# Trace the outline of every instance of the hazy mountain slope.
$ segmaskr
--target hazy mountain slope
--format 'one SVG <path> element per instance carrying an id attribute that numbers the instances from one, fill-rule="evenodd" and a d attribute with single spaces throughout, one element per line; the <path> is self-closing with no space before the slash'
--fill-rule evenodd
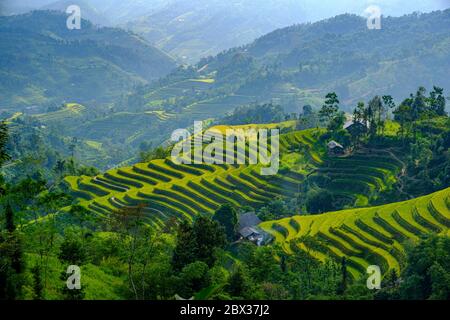
<path id="1" fill-rule="evenodd" d="M 76 2 L 76 5 L 80 7 L 81 14 L 82 18 L 91 22 L 96 25 L 107 26 L 111 26 L 112 24 L 107 15 L 104 14 L 97 9 L 92 5 L 91 1 L 85 1 L 81 0 Z M 54 10 L 64 12 L 66 11 L 68 7 L 74 4 L 74 1 L 70 0 L 60 0 L 62 1 L 53 2 L 38 9 L 41 10 Z"/>
<path id="2" fill-rule="evenodd" d="M 243 103 L 272 100 L 282 105 L 291 111 L 298 111 L 302 105 L 308 103 L 319 107 L 322 103 L 321 99 L 328 92 L 336 90 L 344 107 L 353 108 L 359 100 L 366 100 L 376 95 L 391 94 L 397 99 L 402 99 L 422 85 L 429 88 L 435 85 L 445 88 L 450 87 L 450 59 L 450 9 L 421 15 L 414 14 L 396 18 L 387 18 L 383 20 L 383 28 L 379 30 L 368 30 L 366 24 L 366 20 L 356 15 L 343 15 L 312 24 L 297 25 L 277 30 L 268 34 L 245 46 L 227 50 L 214 57 L 202 59 L 194 69 L 180 69 L 165 80 L 153 85 L 139 94 L 144 100 L 157 90 L 166 93 L 157 98 L 169 100 L 177 97 L 177 108 L 190 108 L 193 104 L 213 101 L 217 98 L 223 99 L 223 95 L 246 98 L 226 104 L 226 109 L 216 108 L 214 113 L 226 112 Z M 198 91 L 188 91 L 166 90 L 168 86 L 176 87 L 180 80 L 193 78 L 200 77 L 215 80 L 210 84 L 207 96 Z M 172 107 L 170 103 L 160 103 L 168 108 Z"/>
<path id="3" fill-rule="evenodd" d="M 82 103 L 96 102 L 96 104 L 114 101 L 117 97 L 129 91 L 136 85 L 165 75 L 176 65 L 172 59 L 137 36 L 119 29 L 94 27 L 90 22 L 83 20 L 81 30 L 68 30 L 66 26 L 66 14 L 48 11 L 37 11 L 32 13 L 16 16 L 0 17 L 0 72 L 1 76 L 0 85 L 1 108 L 37 105 L 59 104 L 63 101 L 76 101 Z"/>
<path id="4" fill-rule="evenodd" d="M 77 1 L 57 0 L 3 0 L 0 3 L 0 13 L 7 15 L 20 14 L 35 10 L 42 10 L 51 9 L 65 12 L 68 5 L 79 5 L 83 18 L 91 21 L 96 24 L 112 26 L 121 23 L 125 23 L 131 20 L 136 19 L 144 15 L 150 14 L 162 8 L 173 0 L 81 0 Z"/>
<path id="5" fill-rule="evenodd" d="M 447 0 L 432 0 L 424 2 L 417 0 L 378 0 L 374 1 L 334 0 L 317 1 L 313 0 L 237 0 L 231 1 L 213 0 L 110 0 L 84 0 L 74 3 L 80 6 L 83 18 L 91 21 L 95 24 L 113 26 L 119 25 L 141 33 L 154 44 L 175 56 L 179 57 L 182 62 L 196 63 L 199 58 L 216 54 L 225 49 L 245 44 L 270 31 L 296 23 L 313 22 L 344 13 L 362 14 L 369 5 L 379 5 L 383 16 L 398 16 L 416 11 L 425 12 L 447 8 L 450 4 Z M 6 14 L 27 12 L 32 9 L 53 9 L 63 11 L 74 2 L 67 0 L 52 1 L 48 0 L 23 0 L 19 1 L 5 0 Z"/>
<path id="6" fill-rule="evenodd" d="M 192 1 L 174 1 L 162 9 L 154 13 L 140 18 L 127 24 L 127 27 L 143 35 L 157 46 L 168 52 L 179 57 L 185 62 L 195 62 L 202 57 L 215 54 L 225 49 L 247 43 L 264 34 L 277 28 L 305 20 L 304 9 L 304 4 L 298 1 L 286 0 L 271 0 L 263 1 L 249 0 L 245 1 L 196 0 Z"/>
<path id="7" fill-rule="evenodd" d="M 428 11 L 447 8 L 445 3 L 437 1 L 429 1 L 425 3 L 418 1 L 404 1 L 400 0 L 363 2 L 364 1 L 342 0 L 338 1 L 330 0 L 322 1 L 302 0 L 267 0 L 263 1 L 253 0 L 228 1 L 218 0 L 196 0 L 190 1 L 174 0 L 161 9 L 128 23 L 127 27 L 142 34 L 157 46 L 187 62 L 196 62 L 201 57 L 216 54 L 225 49 L 245 44 L 252 41 L 258 37 L 275 29 L 288 26 L 293 24 L 319 20 L 340 14 L 347 13 L 362 14 L 369 5 L 379 5 L 383 15 L 400 15 L 416 11 Z"/>

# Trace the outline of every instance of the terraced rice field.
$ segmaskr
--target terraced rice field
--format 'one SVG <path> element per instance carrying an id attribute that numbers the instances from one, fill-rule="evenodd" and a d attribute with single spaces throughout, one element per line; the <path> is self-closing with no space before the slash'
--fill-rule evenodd
<path id="1" fill-rule="evenodd" d="M 174 82 L 168 85 L 157 88 L 145 95 L 145 97 L 148 101 L 157 100 L 164 100 L 168 99 L 182 96 L 189 92 L 198 92 L 205 91 L 210 89 L 214 83 L 213 79 L 191 79 L 187 80 L 183 80 Z"/>
<path id="2" fill-rule="evenodd" d="M 250 104 L 256 100 L 256 96 L 242 95 L 228 95 L 228 96 L 212 98 L 194 103 L 185 107 L 184 112 L 199 119 L 214 117 L 234 110 L 238 106 Z"/>
<path id="3" fill-rule="evenodd" d="M 162 110 L 153 110 L 155 111 L 150 111 L 144 112 L 147 114 L 154 115 L 161 121 L 165 121 L 169 120 L 175 116 L 175 114 L 166 112 Z"/>
<path id="4" fill-rule="evenodd" d="M 339 157 L 329 158 L 326 163 L 309 177 L 310 181 L 325 189 L 329 190 L 339 197 L 348 198 L 357 206 L 366 206 L 371 198 L 376 198 L 377 194 L 390 188 L 395 181 L 402 168 L 402 164 L 397 158 L 393 157 L 390 151 L 384 150 L 371 149 L 356 153 L 349 157 L 341 158 Z"/>
<path id="5" fill-rule="evenodd" d="M 257 208 L 277 197 L 292 198 L 298 193 L 307 176 L 324 167 L 328 162 L 324 152 L 323 142 L 318 141 L 321 131 L 313 129 L 288 133 L 280 135 L 280 150 L 281 160 L 279 174 L 272 176 L 260 176 L 261 165 L 233 165 L 229 164 L 215 165 L 202 164 L 194 165 L 177 165 L 169 159 L 161 159 L 126 167 L 110 170 L 96 177 L 66 177 L 65 182 L 81 204 L 97 214 L 106 216 L 114 210 L 139 204 L 145 204 L 149 223 L 156 228 L 162 227 L 167 220 L 172 218 L 190 220 L 199 213 L 213 213 L 222 203 L 230 203 L 238 207 L 246 205 Z M 355 182 L 361 181 L 359 173 L 353 172 Z M 248 153 L 253 151 L 247 145 L 245 159 L 248 164 Z M 352 179 L 350 171 L 346 178 Z M 218 127 L 222 130 L 228 127 Z M 267 124 L 268 128 L 274 127 Z M 384 181 L 380 174 L 380 180 Z"/>
<path id="6" fill-rule="evenodd" d="M 263 222 L 260 227 L 274 235 L 276 242 L 281 244 L 287 253 L 291 253 L 297 249 L 303 250 L 322 261 L 329 257 L 340 261 L 343 256 L 347 257 L 349 271 L 355 279 L 366 273 L 367 265 L 379 265 L 384 274 L 391 269 L 403 269 L 405 262 L 405 246 L 409 242 L 416 242 L 421 236 L 431 233 L 437 233 L 450 235 L 450 187 L 438 192 L 412 200 L 375 207 L 358 209 L 345 210 L 318 215 L 302 216 L 296 216 L 276 221 Z"/>
<path id="7" fill-rule="evenodd" d="M 39 120 L 45 123 L 47 122 L 60 121 L 71 119 L 78 117 L 82 115 L 86 108 L 86 107 L 83 106 L 79 104 L 71 103 L 67 103 L 65 107 L 60 110 L 43 114 L 37 115 L 36 116 Z"/>
<path id="8" fill-rule="evenodd" d="M 260 165 L 233 165 L 229 164 L 215 165 L 201 164 L 197 165 L 175 164 L 169 159 L 160 159 L 145 163 L 141 163 L 128 167 L 110 170 L 96 177 L 68 177 L 64 180 L 75 196 L 79 198 L 80 203 L 99 215 L 108 215 L 111 211 L 145 202 L 148 211 L 149 223 L 158 228 L 162 226 L 167 219 L 174 217 L 178 219 L 191 219 L 200 212 L 212 212 L 224 203 L 231 203 L 236 206 L 249 205 L 253 207 L 258 207 L 278 196 L 292 197 L 298 188 L 298 184 L 304 179 L 304 175 L 295 171 L 291 171 L 275 176 L 260 176 Z M 313 140 L 314 130 L 293 133 L 291 134 L 299 139 Z M 288 151 L 282 144 L 279 152 Z M 246 153 L 248 158 L 248 147 Z"/>

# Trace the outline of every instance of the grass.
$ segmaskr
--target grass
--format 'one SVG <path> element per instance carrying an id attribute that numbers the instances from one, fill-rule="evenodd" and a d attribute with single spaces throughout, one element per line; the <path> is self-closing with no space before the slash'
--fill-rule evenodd
<path id="1" fill-rule="evenodd" d="M 373 207 L 358 209 L 351 209 L 317 215 L 297 216 L 275 221 L 264 222 L 259 226 L 275 236 L 275 241 L 283 246 L 284 250 L 288 253 L 292 253 L 292 246 L 297 246 L 323 261 L 328 256 L 338 259 L 344 256 L 351 261 L 349 268 L 352 275 L 356 278 L 361 277 L 365 272 L 366 265 L 375 264 L 380 266 L 383 273 L 387 273 L 391 269 L 401 270 L 405 263 L 405 247 L 408 242 L 414 242 L 426 234 L 434 233 L 449 234 L 450 208 L 450 187 L 438 192 L 412 200 Z M 307 249 L 308 243 L 305 239 L 310 237 L 321 243 L 320 249 Z M 293 228 L 292 220 L 296 222 L 297 228 Z"/>
<path id="2" fill-rule="evenodd" d="M 91 140 L 87 140 L 86 139 L 85 144 L 88 146 L 96 150 L 102 150 L 102 145 L 104 145 L 100 142 Z"/>
<path id="3" fill-rule="evenodd" d="M 210 79 L 212 78 L 206 79 L 206 78 L 204 79 L 189 79 L 189 81 L 195 82 L 199 82 L 211 84 L 215 82 L 215 79 Z"/>
<path id="4" fill-rule="evenodd" d="M 85 294 L 85 299 L 90 300 L 116 300 L 123 299 L 123 294 L 122 290 L 126 283 L 125 279 L 112 274 L 105 268 L 91 264 L 85 264 L 80 266 L 81 272 L 81 284 Z M 48 257 L 48 268 L 46 286 L 46 294 L 45 299 L 52 300 L 62 299 L 61 292 L 65 285 L 65 281 L 61 279 L 61 275 L 63 274 L 67 267 L 60 262 L 55 256 Z M 32 266 L 38 264 L 39 256 L 32 254 L 26 254 L 27 265 Z M 25 299 L 33 299 L 32 292 L 32 288 L 26 286 L 25 291 Z M 26 275 L 27 279 L 32 279 L 31 271 L 27 271 Z"/>
<path id="5" fill-rule="evenodd" d="M 23 115 L 23 113 L 21 112 L 15 112 L 13 115 L 5 120 L 6 124 L 10 124 L 16 119 Z"/>
<path id="6" fill-rule="evenodd" d="M 285 190 L 283 184 L 292 183 L 292 178 L 281 176 L 273 182 L 259 175 L 260 165 L 176 165 L 168 159 L 160 159 L 145 163 L 141 163 L 126 167 L 110 170 L 96 177 L 67 177 L 65 181 L 67 186 L 74 194 L 82 205 L 91 210 L 100 214 L 127 206 L 143 203 L 147 204 L 149 212 L 149 223 L 159 225 L 170 216 L 179 219 L 189 219 L 202 212 L 211 213 L 224 203 L 229 202 L 237 206 L 246 205 L 258 207 L 278 196 L 293 196 L 292 190 Z M 313 131 L 304 131 L 299 135 L 311 135 Z M 268 124 L 269 128 L 275 127 L 275 124 Z M 155 210 L 161 211 L 163 214 L 156 214 Z M 291 175 L 297 174 L 292 170 Z"/>
<path id="7" fill-rule="evenodd" d="M 159 159 L 110 170 L 96 177 L 67 177 L 65 181 L 68 188 L 77 198 L 79 203 L 95 213 L 103 216 L 114 210 L 143 203 L 146 207 L 149 224 L 158 228 L 164 225 L 165 221 L 171 217 L 190 220 L 200 213 L 213 213 L 222 203 L 230 203 L 238 207 L 246 205 L 257 208 L 278 197 L 289 199 L 301 190 L 301 184 L 305 182 L 307 176 L 310 183 L 317 184 L 318 187 L 327 188 L 338 195 L 349 197 L 353 196 L 356 205 L 366 206 L 377 193 L 389 188 L 395 178 L 397 167 L 393 159 L 381 151 L 375 151 L 369 154 L 361 153 L 345 159 L 327 157 L 324 145 L 319 139 L 322 131 L 315 129 L 300 131 L 291 131 L 280 136 L 280 170 L 276 176 L 260 176 L 261 164 L 251 165 L 206 164 L 198 165 L 176 165 L 169 159 Z M 288 121 L 276 124 L 229 126 L 220 126 L 214 127 L 224 133 L 226 129 L 271 128 L 293 128 L 294 122 Z M 330 177 L 335 180 L 327 184 L 321 182 L 322 177 Z M 246 163 L 248 163 L 248 145 L 246 151 Z M 355 165 L 362 173 L 354 172 Z"/>
<path id="8" fill-rule="evenodd" d="M 52 122 L 68 120 L 82 116 L 87 108 L 79 104 L 73 103 L 66 103 L 63 108 L 57 111 L 41 114 L 35 116 L 39 120 L 45 123 Z"/>

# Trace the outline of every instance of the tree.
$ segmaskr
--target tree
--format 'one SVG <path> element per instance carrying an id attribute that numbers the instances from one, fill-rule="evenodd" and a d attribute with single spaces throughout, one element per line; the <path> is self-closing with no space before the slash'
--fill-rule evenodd
<path id="1" fill-rule="evenodd" d="M 446 114 L 445 108 L 446 104 L 446 100 L 443 94 L 443 88 L 433 86 L 433 90 L 430 92 L 430 96 L 428 100 L 431 109 L 436 115 L 441 116 L 445 116 Z"/>
<path id="2" fill-rule="evenodd" d="M 235 237 L 235 233 L 236 233 L 235 229 L 238 222 L 237 214 L 235 209 L 228 203 L 227 203 L 220 206 L 216 211 L 212 219 L 216 221 L 225 228 L 225 231 L 228 241 L 232 241 Z"/>
<path id="3" fill-rule="evenodd" d="M 399 289 L 401 299 L 444 299 L 446 300 L 450 298 L 450 273 L 447 271 L 450 264 L 450 238 L 445 236 L 430 235 L 414 247 L 407 249 L 407 266 L 402 275 L 403 280 Z"/>
<path id="4" fill-rule="evenodd" d="M 313 114 L 313 108 L 309 105 L 304 105 L 302 111 L 303 109 L 303 111 L 302 115 L 306 117 L 307 117 Z"/>
<path id="5" fill-rule="evenodd" d="M 73 137 L 70 144 L 69 145 L 69 151 L 71 152 L 71 156 L 72 160 L 74 157 L 74 153 L 75 155 L 76 148 L 78 141 L 79 140 L 75 137 Z"/>
<path id="6" fill-rule="evenodd" d="M 185 266 L 196 261 L 200 261 L 204 262 L 210 267 L 214 264 L 215 260 L 214 251 L 218 248 L 224 248 L 226 244 L 226 238 L 225 229 L 217 222 L 205 216 L 198 216 L 191 227 L 188 222 L 182 222 L 179 227 L 177 234 L 177 238 L 176 245 L 172 259 L 172 265 L 175 271 L 179 271 Z"/>
<path id="7" fill-rule="evenodd" d="M 367 111 L 364 102 L 358 102 L 357 106 L 353 112 L 353 123 L 356 125 L 350 126 L 347 130 L 349 131 L 353 145 L 359 145 L 362 139 L 367 133 L 367 127 L 368 123 L 367 118 Z"/>
<path id="8" fill-rule="evenodd" d="M 2 167 L 5 162 L 11 159 L 10 155 L 7 153 L 6 146 L 7 143 L 9 138 L 8 127 L 5 121 L 1 121 L 3 122 L 0 122 L 0 167 Z M 0 173 L 0 196 L 4 194 L 5 193 L 5 189 L 3 181 L 3 177 Z"/>
<path id="9" fill-rule="evenodd" d="M 182 270 L 180 276 L 180 294 L 184 297 L 190 297 L 202 289 L 206 287 L 210 284 L 210 279 L 208 273 L 209 269 L 206 263 L 199 261 L 197 261 L 192 263 L 185 266 Z"/>
<path id="10" fill-rule="evenodd" d="M 149 257 L 146 248 L 150 248 L 154 245 L 152 242 L 153 238 L 149 228 L 146 224 L 144 208 L 145 208 L 145 204 L 141 204 L 131 207 L 124 207 L 121 209 L 112 213 L 111 218 L 111 229 L 119 235 L 119 244 L 121 244 L 122 253 L 127 265 L 127 275 L 131 290 L 136 300 L 145 295 L 145 285 L 141 286 L 142 290 L 141 293 L 136 281 L 137 273 L 136 268 L 144 263 L 145 265 Z M 141 283 L 145 281 L 145 272 L 141 273 Z"/>
<path id="11" fill-rule="evenodd" d="M 339 108 L 339 101 L 336 93 L 335 92 L 331 92 L 326 95 L 326 99 L 324 104 L 319 112 L 319 115 L 322 122 L 327 124 L 337 115 Z"/>
<path id="12" fill-rule="evenodd" d="M 6 230 L 10 233 L 14 232 L 16 229 L 15 223 L 14 220 L 14 214 L 12 209 L 10 203 L 7 203 L 5 210 L 5 226 Z"/>
<path id="13" fill-rule="evenodd" d="M 216 248 L 224 248 L 226 244 L 226 237 L 225 230 L 218 222 L 211 219 L 205 216 L 198 216 L 193 225 L 193 233 L 195 238 L 196 246 L 196 260 L 203 261 L 210 267 L 214 264 L 215 260 L 214 252 Z"/>
<path id="14" fill-rule="evenodd" d="M 328 125 L 327 129 L 334 133 L 336 133 L 342 129 L 346 119 L 345 114 L 344 112 L 338 112 L 331 120 Z"/>
<path id="15" fill-rule="evenodd" d="M 381 133 L 384 127 L 385 110 L 381 99 L 379 96 L 375 96 L 374 98 L 369 101 L 368 106 L 368 111 L 367 111 L 369 123 L 369 133 L 371 138 L 374 138 L 377 134 Z"/>
<path id="16" fill-rule="evenodd" d="M 422 115 L 423 115 L 428 111 L 427 104 L 427 100 L 425 96 L 427 90 L 423 87 L 419 87 L 413 100 L 413 102 L 411 106 L 412 117 L 413 121 L 416 121 L 420 119 Z"/>
<path id="17" fill-rule="evenodd" d="M 62 159 L 58 159 L 54 168 L 54 171 L 59 175 L 60 179 L 62 178 L 66 168 L 66 161 Z"/>
<path id="18" fill-rule="evenodd" d="M 7 299 L 16 299 L 21 296 L 23 280 L 23 272 L 25 268 L 25 263 L 23 257 L 23 245 L 21 237 L 18 231 L 16 230 L 14 222 L 14 214 L 10 206 L 8 204 L 5 210 L 5 225 L 4 230 L 0 229 L 0 300 Z"/>
<path id="19" fill-rule="evenodd" d="M 248 291 L 250 288 L 250 280 L 248 275 L 246 271 L 243 266 L 237 266 L 233 273 L 231 275 L 228 281 L 227 290 L 232 297 L 247 298 L 248 296 Z"/>
<path id="20" fill-rule="evenodd" d="M 326 212 L 335 210 L 334 201 L 334 197 L 332 193 L 326 189 L 322 189 L 318 190 L 311 190 L 307 195 L 306 205 L 308 212 L 313 214 Z"/>
<path id="21" fill-rule="evenodd" d="M 5 121 L 1 121 L 0 124 L 0 167 L 7 161 L 11 159 L 11 158 L 7 152 L 6 147 L 9 137 L 9 132 L 8 127 Z"/>
<path id="22" fill-rule="evenodd" d="M 396 106 L 392 96 L 388 95 L 383 95 L 382 97 L 383 103 L 386 109 L 391 110 L 393 110 Z"/>
<path id="23" fill-rule="evenodd" d="M 174 251 L 172 259 L 172 266 L 175 271 L 179 271 L 185 266 L 190 263 L 194 262 L 196 258 L 196 246 L 197 244 L 192 225 L 186 221 L 180 222 L 177 232 L 176 245 Z"/>
<path id="24" fill-rule="evenodd" d="M 353 121 L 356 122 L 360 122 L 366 125 L 367 126 L 368 125 L 367 120 L 368 122 L 367 114 L 367 110 L 366 110 L 364 102 L 360 101 L 357 105 L 353 112 Z"/>
<path id="25" fill-rule="evenodd" d="M 75 238 L 66 238 L 60 248 L 60 252 L 58 256 L 59 260 L 66 263 L 70 265 L 79 265 L 83 264 L 86 258 L 86 252 L 81 241 Z"/>
<path id="26" fill-rule="evenodd" d="M 341 260 L 341 270 L 342 278 L 337 290 L 337 294 L 342 295 L 344 294 L 347 288 L 348 284 L 348 278 L 347 261 L 345 256 L 343 256 Z"/>
<path id="27" fill-rule="evenodd" d="M 402 138 L 403 138 L 403 142 L 404 142 L 409 133 L 412 121 L 411 105 L 411 99 L 407 99 L 401 103 L 393 112 L 395 116 L 394 118 L 400 125 L 400 129 L 399 133 Z"/>
<path id="28" fill-rule="evenodd" d="M 44 289 L 42 280 L 41 269 L 39 265 L 35 265 L 31 270 L 31 271 L 33 275 L 33 286 L 34 300 L 42 300 L 44 297 L 43 293 L 43 289 Z"/>

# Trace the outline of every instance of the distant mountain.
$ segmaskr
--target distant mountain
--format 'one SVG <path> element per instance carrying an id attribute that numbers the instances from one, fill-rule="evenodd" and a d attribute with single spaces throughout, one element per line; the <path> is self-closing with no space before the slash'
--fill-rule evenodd
<path id="1" fill-rule="evenodd" d="M 112 22 L 109 19 L 107 15 L 102 13 L 91 4 L 91 1 L 77 0 L 76 5 L 80 7 L 81 14 L 82 18 L 91 22 L 96 25 L 105 26 L 112 26 Z M 53 2 L 38 9 L 41 10 L 52 10 L 64 12 L 66 11 L 68 7 L 74 4 L 74 0 L 63 0 L 59 1 Z"/>
<path id="2" fill-rule="evenodd" d="M 81 9 L 83 18 L 91 21 L 95 24 L 99 24 L 105 26 L 114 26 L 120 23 L 125 23 L 156 11 L 160 9 L 173 0 L 79 0 L 75 1 L 61 0 L 2 0 L 0 3 L 0 12 L 6 15 L 15 15 L 25 13 L 34 10 L 52 10 L 65 11 L 69 5 L 78 5 Z"/>
<path id="3" fill-rule="evenodd" d="M 449 0 L 380 0 L 366 1 L 344 0 L 239 0 L 125 0 L 80 0 L 75 2 L 68 0 L 3 0 L 6 14 L 23 13 L 33 9 L 49 9 L 63 11 L 72 3 L 80 6 L 83 18 L 91 21 L 95 24 L 105 26 L 118 26 L 130 29 L 145 36 L 152 44 L 178 58 L 184 63 L 195 63 L 202 57 L 216 54 L 226 49 L 246 44 L 271 31 L 297 23 L 314 22 L 341 14 L 348 13 L 362 15 L 369 5 L 378 5 L 383 16 L 398 16 L 417 11 L 424 12 L 446 9 L 450 6 Z"/>
<path id="4" fill-rule="evenodd" d="M 214 55 L 223 50 L 245 44 L 268 32 L 280 27 L 303 21 L 305 9 L 302 2 L 290 0 L 270 0 L 260 1 L 256 0 L 236 1 L 210 0 L 199 0 L 185 1 L 175 0 L 160 10 L 128 23 L 126 27 L 142 35 L 156 46 L 188 63 L 195 63 L 202 57 Z"/>
<path id="5" fill-rule="evenodd" d="M 135 21 L 130 21 L 126 26 L 132 30 L 142 34 L 158 47 L 180 58 L 184 62 L 193 63 L 197 62 L 199 58 L 217 54 L 222 50 L 246 44 L 261 36 L 278 28 L 286 27 L 293 24 L 318 21 L 327 18 L 346 13 L 362 15 L 369 5 L 378 5 L 384 16 L 392 15 L 396 16 L 417 11 L 425 12 L 433 10 L 448 8 L 450 4 L 434 0 L 425 2 L 420 0 L 377 0 L 373 1 L 335 0 L 240 0 L 227 1 L 221 0 L 171 0 L 165 7 L 150 14 L 142 15 Z"/>
<path id="6" fill-rule="evenodd" d="M 175 62 L 168 56 L 135 34 L 114 28 L 98 28 L 86 20 L 82 20 L 81 30 L 69 30 L 66 25 L 67 15 L 56 11 L 36 11 L 28 14 L 0 17 L 0 108 L 24 107 L 32 105 L 46 105 L 59 104 L 64 101 L 88 104 L 110 103 L 120 96 L 130 91 L 134 87 L 165 75 L 175 67 Z"/>
<path id="7" fill-rule="evenodd" d="M 400 17 L 382 18 L 382 30 L 368 30 L 365 19 L 355 15 L 342 15 L 312 24 L 302 24 L 276 30 L 247 45 L 235 48 L 222 52 L 216 56 L 202 59 L 193 69 L 181 69 L 160 82 L 164 87 L 157 96 L 162 105 L 171 108 L 174 104 L 167 101 L 177 101 L 176 106 L 178 113 L 181 109 L 194 110 L 198 116 L 215 117 L 245 103 L 271 101 L 281 104 L 287 111 L 298 111 L 302 105 L 307 104 L 320 107 L 327 92 L 336 91 L 343 106 L 350 110 L 361 100 L 367 100 L 376 95 L 391 94 L 397 99 L 401 99 L 413 92 L 420 86 L 430 88 L 435 85 L 445 88 L 448 94 L 450 86 L 450 9 L 426 14 L 412 14 Z M 210 79 L 207 90 L 177 91 L 178 82 L 194 78 Z M 150 93 L 158 89 L 159 84 L 153 84 L 145 90 L 140 89 L 129 101 L 141 101 L 135 96 L 152 99 Z M 174 90 L 167 90 L 172 86 Z M 215 108 L 208 107 L 215 104 Z"/>
<path id="8" fill-rule="evenodd" d="M 228 72 L 235 67 L 229 62 L 239 56 L 252 61 L 259 68 L 271 67 L 269 83 L 285 83 L 301 89 L 317 89 L 323 91 L 337 91 L 345 104 L 352 105 L 360 99 L 366 99 L 378 94 L 388 92 L 398 98 L 406 96 L 420 85 L 428 87 L 435 85 L 450 88 L 450 19 L 450 9 L 426 14 L 413 14 L 400 17 L 389 17 L 382 19 L 382 30 L 369 30 L 366 25 L 366 19 L 353 15 L 343 15 L 312 24 L 304 24 L 277 30 L 260 38 L 248 46 L 231 50 L 208 62 L 208 66 L 202 72 L 210 72 L 214 69 L 225 69 L 220 73 Z M 252 89 L 252 82 L 247 81 L 246 87 Z"/>

